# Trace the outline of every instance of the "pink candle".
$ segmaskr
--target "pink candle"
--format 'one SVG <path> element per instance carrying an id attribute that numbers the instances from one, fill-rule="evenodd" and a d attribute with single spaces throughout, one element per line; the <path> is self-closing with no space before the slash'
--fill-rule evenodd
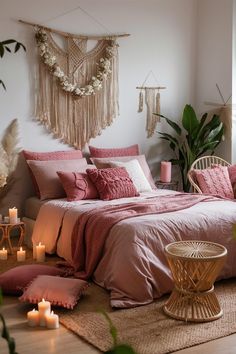
<path id="1" fill-rule="evenodd" d="M 161 169 L 160 178 L 161 182 L 167 183 L 171 182 L 171 162 L 166 161 L 162 161 L 161 164 Z"/>

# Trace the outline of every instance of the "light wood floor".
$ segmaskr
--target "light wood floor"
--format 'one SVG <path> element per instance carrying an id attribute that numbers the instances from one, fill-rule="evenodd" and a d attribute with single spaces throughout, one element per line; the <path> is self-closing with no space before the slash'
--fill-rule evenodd
<path id="1" fill-rule="evenodd" d="M 100 352 L 60 325 L 60 328 L 56 330 L 49 330 L 42 328 L 31 328 L 27 326 L 26 319 L 26 310 L 23 304 L 19 303 L 17 298 L 9 297 L 4 297 L 4 303 L 0 310 L 4 315 L 10 331 L 11 336 L 15 338 L 16 344 L 16 349 L 19 354 L 90 354 L 95 354 Z M 187 349 L 176 352 L 176 354 L 212 354 L 236 354 L 236 334 Z M 9 354 L 4 340 L 0 338 L 0 354 Z"/>

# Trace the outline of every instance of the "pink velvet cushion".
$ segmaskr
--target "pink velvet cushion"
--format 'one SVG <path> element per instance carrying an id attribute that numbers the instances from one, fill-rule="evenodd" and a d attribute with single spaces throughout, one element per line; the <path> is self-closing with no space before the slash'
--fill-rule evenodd
<path id="1" fill-rule="evenodd" d="M 99 195 L 102 200 L 109 200 L 122 198 L 127 197 L 131 197 L 138 196 L 139 194 L 136 189 L 132 181 L 124 167 L 117 167 L 119 168 L 96 169 L 86 170 L 89 177 L 95 185 L 98 191 Z"/>
<path id="2" fill-rule="evenodd" d="M 96 188 L 86 173 L 72 172 L 66 172 L 58 171 L 57 174 L 58 174 L 61 181 L 64 189 L 66 193 L 68 202 L 69 201 L 73 201 L 85 199 L 94 199 L 98 198 L 98 193 Z"/>
<path id="3" fill-rule="evenodd" d="M 111 164 L 111 162 L 117 161 L 126 162 L 130 161 L 134 159 L 138 160 L 139 163 L 144 173 L 152 188 L 153 189 L 157 189 L 155 185 L 155 183 L 152 177 L 151 172 L 147 163 L 145 155 L 138 155 L 134 156 L 125 156 L 121 157 L 103 158 L 91 158 L 91 161 L 95 164 L 98 169 L 103 168 L 112 167 Z"/>
<path id="4" fill-rule="evenodd" d="M 41 275 L 36 278 L 23 293 L 23 295 L 18 299 L 23 302 L 28 302 L 36 304 L 43 299 L 50 301 L 52 305 L 61 306 L 69 309 L 73 309 L 80 297 L 84 290 L 87 288 L 88 284 L 86 281 L 78 279 L 66 278 L 51 276 Z"/>
<path id="5" fill-rule="evenodd" d="M 37 160 L 41 161 L 56 160 L 68 160 L 79 159 L 83 158 L 83 156 L 81 150 L 74 150 L 62 151 L 42 152 L 37 152 L 25 150 L 22 150 L 23 155 L 26 160 Z M 29 169 L 35 192 L 38 197 L 40 197 L 40 194 L 37 183 L 33 174 L 31 170 Z"/>
<path id="6" fill-rule="evenodd" d="M 62 198 L 66 196 L 66 194 L 64 190 L 60 180 L 56 172 L 62 170 L 66 172 L 73 172 L 75 169 L 79 172 L 85 172 L 88 165 L 86 159 L 82 159 L 74 160 L 62 160 L 40 161 L 30 161 L 32 160 L 27 161 L 30 168 L 34 176 L 38 186 L 40 194 L 40 198 L 41 200 L 58 198 Z"/>
<path id="7" fill-rule="evenodd" d="M 234 197 L 232 186 L 230 180 L 228 171 L 228 167 L 224 166 L 219 166 L 217 167 L 200 170 L 193 170 L 195 171 L 195 175 L 199 186 L 203 193 L 214 195 L 217 195 L 228 198 L 233 199 Z"/>
<path id="8" fill-rule="evenodd" d="M 18 266 L 7 271 L 1 274 L 0 275 L 0 287 L 2 290 L 3 294 L 10 295 L 21 295 L 24 289 L 33 279 L 39 275 L 44 275 L 63 276 L 65 272 L 56 267 L 43 265 L 21 265 L 23 266 Z"/>
<path id="9" fill-rule="evenodd" d="M 100 158 L 109 157 L 128 156 L 132 156 L 139 155 L 139 149 L 138 144 L 137 144 L 122 148 L 98 148 L 91 146 L 89 146 L 90 153 L 91 157 L 98 157 Z"/>

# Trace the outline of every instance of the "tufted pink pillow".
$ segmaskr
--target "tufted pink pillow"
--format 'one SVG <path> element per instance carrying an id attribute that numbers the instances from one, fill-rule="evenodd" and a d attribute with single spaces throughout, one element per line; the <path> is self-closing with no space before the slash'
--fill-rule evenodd
<path id="1" fill-rule="evenodd" d="M 134 159 L 138 160 L 139 163 L 146 177 L 152 188 L 153 189 L 157 189 L 155 185 L 154 181 L 152 177 L 151 172 L 147 163 L 145 155 L 137 155 L 135 156 L 125 156 L 121 157 L 103 158 L 91 158 L 91 161 L 95 164 L 98 169 L 103 168 L 112 167 L 111 164 L 111 162 L 119 161 L 122 162 L 126 162 L 130 161 Z"/>
<path id="2" fill-rule="evenodd" d="M 85 199 L 97 199 L 98 197 L 98 192 L 91 180 L 86 173 L 72 172 L 66 172 L 58 171 L 57 173 L 62 183 L 64 189 L 66 193 L 68 202 L 69 201 L 73 201 Z"/>
<path id="3" fill-rule="evenodd" d="M 10 295 L 18 295 L 22 294 L 24 288 L 35 278 L 39 275 L 45 275 L 62 276 L 64 275 L 64 271 L 56 267 L 43 265 L 21 265 L 23 266 L 18 266 L 7 271 L 1 274 L 0 275 L 0 287 L 2 290 L 3 294 Z"/>
<path id="4" fill-rule="evenodd" d="M 36 278 L 23 293 L 23 295 L 18 299 L 23 302 L 37 303 L 44 299 L 48 301 L 53 305 L 61 306 L 69 309 L 73 309 L 82 294 L 89 284 L 86 281 L 78 279 L 66 278 L 51 276 L 41 275 Z"/>
<path id="5" fill-rule="evenodd" d="M 42 152 L 37 152 L 25 150 L 22 150 L 23 155 L 26 160 L 37 160 L 41 161 L 58 160 L 65 160 L 82 159 L 83 157 L 81 150 L 74 150 L 62 151 Z M 38 197 L 40 197 L 40 194 L 37 183 L 33 174 L 31 170 L 29 169 L 35 192 Z"/>
<path id="6" fill-rule="evenodd" d="M 75 170 L 79 172 L 85 172 L 86 168 L 88 167 L 86 159 L 82 159 L 74 160 L 62 160 L 40 161 L 30 161 L 32 160 L 27 161 L 30 168 L 34 176 L 37 183 L 40 194 L 40 198 L 41 200 L 58 198 L 62 198 L 66 196 L 65 192 L 58 176 L 56 172 L 62 170 L 66 172 L 71 172 Z"/>
<path id="7" fill-rule="evenodd" d="M 98 191 L 99 195 L 102 200 L 109 200 L 130 197 L 138 196 L 139 194 L 136 189 L 128 173 L 124 167 L 117 167 L 119 168 L 96 169 L 91 169 L 86 171 L 89 177 L 95 185 Z"/>
<path id="8" fill-rule="evenodd" d="M 217 195 L 228 198 L 233 199 L 234 197 L 232 186 L 230 180 L 228 171 L 228 167 L 224 166 L 219 166 L 217 167 L 200 170 L 194 170 L 196 178 L 200 188 L 201 189 L 203 193 L 214 195 Z"/>
<path id="9" fill-rule="evenodd" d="M 97 157 L 102 158 L 109 157 L 128 156 L 132 156 L 139 155 L 139 148 L 138 144 L 137 144 L 122 148 L 98 148 L 91 146 L 89 146 L 90 153 L 91 157 Z"/>

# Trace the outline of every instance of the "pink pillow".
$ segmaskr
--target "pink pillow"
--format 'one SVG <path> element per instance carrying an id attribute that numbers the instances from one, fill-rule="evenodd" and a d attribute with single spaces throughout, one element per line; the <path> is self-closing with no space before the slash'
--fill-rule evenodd
<path id="1" fill-rule="evenodd" d="M 0 275 L 0 287 L 2 290 L 3 294 L 10 295 L 21 295 L 24 289 L 33 279 L 39 275 L 45 275 L 62 276 L 64 275 L 64 271 L 56 267 L 43 265 L 21 265 L 23 266 L 18 266 L 7 271 L 1 274 Z"/>
<path id="2" fill-rule="evenodd" d="M 119 168 L 95 169 L 86 170 L 89 177 L 95 185 L 98 191 L 99 195 L 102 200 L 109 200 L 122 198 L 129 197 L 140 196 L 136 189 L 128 173 L 124 167 L 117 167 Z"/>
<path id="3" fill-rule="evenodd" d="M 53 305 L 61 306 L 69 309 L 73 309 L 80 297 L 84 290 L 87 288 L 88 284 L 86 281 L 78 279 L 67 278 L 63 278 L 54 276 L 41 275 L 34 279 L 33 281 L 25 291 L 19 300 L 23 302 L 37 303 L 44 299 L 48 301 Z"/>
<path id="4" fill-rule="evenodd" d="M 139 148 L 138 144 L 136 144 L 128 147 L 120 148 L 98 148 L 91 146 L 89 146 L 90 153 L 91 157 L 97 157 L 102 158 L 109 157 L 128 156 L 132 156 L 139 155 Z"/>
<path id="5" fill-rule="evenodd" d="M 62 170 L 66 172 L 73 172 L 75 169 L 79 172 L 85 172 L 86 168 L 88 167 L 87 162 L 85 158 L 82 159 L 74 160 L 62 160 L 40 161 L 30 161 L 32 160 L 27 161 L 30 168 L 34 176 L 37 183 L 40 194 L 40 198 L 41 200 L 58 198 L 62 198 L 66 196 L 65 192 L 56 171 Z"/>
<path id="6" fill-rule="evenodd" d="M 26 150 L 22 150 L 23 155 L 26 160 L 37 160 L 41 161 L 56 160 L 68 160 L 79 159 L 83 158 L 83 156 L 81 150 L 73 150 L 63 151 L 43 152 L 35 152 Z M 29 169 L 35 192 L 38 197 L 40 197 L 40 194 L 37 183 L 31 170 Z"/>
<path id="7" fill-rule="evenodd" d="M 217 167 L 200 170 L 194 170 L 197 181 L 200 188 L 203 193 L 214 195 L 217 195 L 228 198 L 233 199 L 234 197 L 232 186 L 230 180 L 228 171 L 228 167 L 224 166 L 219 166 Z"/>
<path id="8" fill-rule="evenodd" d="M 91 158 L 91 161 L 95 164 L 98 169 L 103 168 L 112 167 L 111 164 L 111 162 L 119 161 L 123 162 L 127 162 L 132 160 L 134 159 L 138 160 L 139 163 L 144 173 L 152 188 L 156 190 L 157 189 L 155 185 L 155 183 L 152 177 L 151 172 L 147 163 L 145 155 L 137 155 L 135 156 L 125 156 L 121 157 L 103 158 Z"/>
<path id="9" fill-rule="evenodd" d="M 22 150 L 22 152 L 26 160 L 37 160 L 41 161 L 56 160 L 68 160 L 79 159 L 83 158 L 83 156 L 81 150 L 73 150 L 63 151 L 43 152 L 35 152 L 26 150 Z"/>
<path id="10" fill-rule="evenodd" d="M 69 201 L 73 201 L 85 199 L 97 199 L 98 197 L 98 193 L 96 188 L 86 173 L 70 172 L 66 172 L 58 171 L 57 173 L 62 183 L 64 189 L 66 193 L 68 202 Z"/>

